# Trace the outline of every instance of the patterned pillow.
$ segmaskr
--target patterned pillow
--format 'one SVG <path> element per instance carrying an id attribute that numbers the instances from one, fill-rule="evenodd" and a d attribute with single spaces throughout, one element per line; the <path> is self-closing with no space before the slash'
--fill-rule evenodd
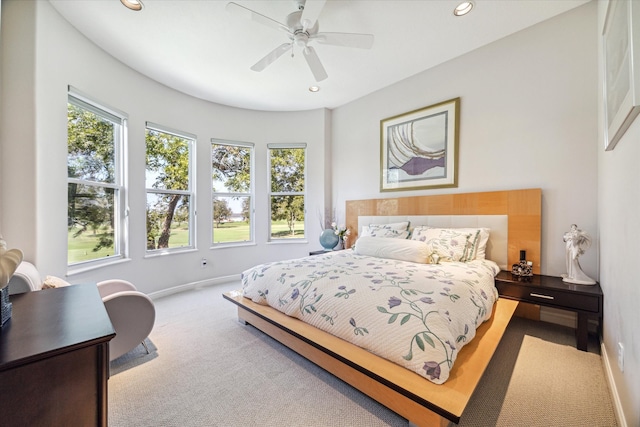
<path id="1" fill-rule="evenodd" d="M 41 289 L 47 289 L 63 287 L 68 286 L 71 284 L 62 279 L 55 276 L 51 276 L 47 275 L 42 285 Z"/>
<path id="2" fill-rule="evenodd" d="M 424 241 L 428 246 L 431 254 L 438 254 L 440 261 L 456 261 L 467 262 L 476 259 L 485 259 L 485 250 L 489 235 L 489 229 L 483 228 L 436 228 L 424 226 L 414 227 L 411 238 L 413 240 Z"/>
<path id="3" fill-rule="evenodd" d="M 381 224 L 371 224 L 368 226 L 363 226 L 361 237 L 373 237 L 396 238 L 404 239 L 408 238 L 409 234 L 408 227 L 410 222 L 399 222 L 401 223 Z"/>

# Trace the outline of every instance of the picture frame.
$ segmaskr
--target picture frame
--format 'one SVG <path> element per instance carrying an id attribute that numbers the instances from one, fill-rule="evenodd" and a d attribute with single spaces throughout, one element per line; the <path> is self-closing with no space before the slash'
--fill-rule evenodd
<path id="1" fill-rule="evenodd" d="M 457 187 L 458 170 L 459 121 L 460 97 L 381 120 L 380 125 L 380 157 L 381 161 L 380 184 L 380 192 Z"/>
<path id="2" fill-rule="evenodd" d="M 613 150 L 620 139 L 640 112 L 640 75 L 638 71 L 640 64 L 640 6 L 633 1 L 613 1 L 608 2 L 602 37 L 604 66 L 603 87 L 604 119 L 604 133 L 605 151 Z"/>

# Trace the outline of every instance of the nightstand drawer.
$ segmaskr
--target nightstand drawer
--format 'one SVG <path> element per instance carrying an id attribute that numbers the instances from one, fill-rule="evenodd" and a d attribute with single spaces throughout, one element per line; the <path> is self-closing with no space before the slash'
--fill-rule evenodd
<path id="1" fill-rule="evenodd" d="M 535 286 L 528 286 L 521 282 L 517 284 L 496 281 L 496 286 L 501 296 L 508 297 L 531 303 L 549 306 L 556 306 L 560 308 L 572 309 L 599 313 L 599 298 L 596 296 L 592 296 L 546 288 L 542 288 Z"/>

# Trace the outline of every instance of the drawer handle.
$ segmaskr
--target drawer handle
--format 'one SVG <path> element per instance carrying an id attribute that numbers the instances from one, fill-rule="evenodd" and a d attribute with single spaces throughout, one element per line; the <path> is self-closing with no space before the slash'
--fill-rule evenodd
<path id="1" fill-rule="evenodd" d="M 535 293 L 530 293 L 530 296 L 535 297 L 543 298 L 546 299 L 553 300 L 554 298 L 553 296 L 543 295 Z"/>

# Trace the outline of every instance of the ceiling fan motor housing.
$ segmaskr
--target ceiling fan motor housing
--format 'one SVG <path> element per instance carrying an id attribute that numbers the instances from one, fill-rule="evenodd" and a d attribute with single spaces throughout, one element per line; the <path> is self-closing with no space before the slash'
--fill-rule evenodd
<path id="1" fill-rule="evenodd" d="M 306 37 L 317 34 L 319 27 L 317 19 L 312 27 L 309 27 L 305 30 L 301 20 L 302 10 L 293 12 L 288 15 L 286 20 L 286 24 L 289 28 L 292 34 L 302 33 L 306 33 Z"/>

